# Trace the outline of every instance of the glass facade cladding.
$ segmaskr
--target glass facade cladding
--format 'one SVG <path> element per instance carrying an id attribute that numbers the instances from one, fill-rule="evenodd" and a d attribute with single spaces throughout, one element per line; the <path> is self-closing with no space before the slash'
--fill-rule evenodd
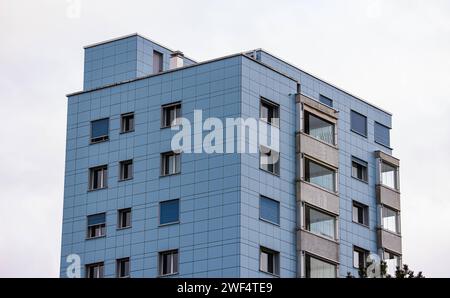
<path id="1" fill-rule="evenodd" d="M 74 253 L 80 257 L 80 277 L 110 277 L 241 277 L 245 278 L 268 277 L 344 277 L 349 272 L 358 277 L 352 249 L 359 247 L 382 258 L 401 263 L 399 161 L 392 156 L 390 133 L 392 125 L 391 114 L 312 75 L 260 49 L 202 62 L 198 62 L 137 34 L 127 36 L 85 47 L 83 89 L 68 95 L 63 216 L 60 277 L 66 277 L 71 265 L 66 258 Z M 259 123 L 279 133 L 279 143 L 263 143 L 257 139 L 259 126 L 232 127 L 234 134 L 227 132 L 227 121 L 238 119 Z M 217 123 L 216 134 L 222 126 L 222 139 L 211 140 L 218 150 L 205 149 L 212 128 L 211 123 Z M 172 144 L 180 130 L 188 131 L 182 150 Z M 246 151 L 237 153 L 238 143 L 245 141 Z M 232 149 L 220 145 L 233 143 Z M 203 119 L 197 117 L 199 110 Z"/>

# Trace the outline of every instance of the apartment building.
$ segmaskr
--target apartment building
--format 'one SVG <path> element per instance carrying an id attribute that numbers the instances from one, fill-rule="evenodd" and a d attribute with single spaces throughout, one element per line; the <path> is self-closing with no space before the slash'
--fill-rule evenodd
<path id="1" fill-rule="evenodd" d="M 61 277 L 66 277 L 69 266 L 68 256 L 79 255 L 82 277 L 345 277 L 349 272 L 357 277 L 359 267 L 366 265 L 368 255 L 376 255 L 387 262 L 390 270 L 401 263 L 401 248 L 399 160 L 393 156 L 390 139 L 391 114 L 261 49 L 231 55 L 198 63 L 178 51 L 171 50 L 137 33 L 85 47 L 84 80 L 83 90 L 68 95 L 66 159 L 61 265 Z M 171 143 L 183 117 L 195 125 L 196 111 L 201 111 L 203 119 L 259 119 L 279 130 L 279 151 L 258 144 L 256 152 L 186 152 L 173 150 Z M 208 132 L 191 136 L 201 140 Z M 274 163 L 261 162 L 272 158 Z"/>

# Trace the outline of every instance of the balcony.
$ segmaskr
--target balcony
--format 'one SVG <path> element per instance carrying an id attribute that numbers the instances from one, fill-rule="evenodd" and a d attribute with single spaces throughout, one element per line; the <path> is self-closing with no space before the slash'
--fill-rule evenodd
<path id="1" fill-rule="evenodd" d="M 335 193 L 333 193 L 315 185 L 300 179 L 297 183 L 297 192 L 296 196 L 298 202 L 302 201 L 314 206 L 318 207 L 335 215 L 339 215 L 339 196 Z"/>
<path id="2" fill-rule="evenodd" d="M 298 153 L 303 153 L 332 166 L 338 169 L 339 163 L 339 152 L 336 146 L 327 143 L 313 137 L 303 132 L 301 132 L 296 134 L 296 147 Z"/>
<path id="3" fill-rule="evenodd" d="M 333 240 L 322 237 L 302 229 L 297 231 L 297 247 L 301 250 L 334 262 L 339 264 L 339 243 Z"/>
<path id="4" fill-rule="evenodd" d="M 377 203 L 383 205 L 388 206 L 398 211 L 400 211 L 400 194 L 398 191 L 386 186 L 380 184 L 376 186 L 376 189 Z"/>
<path id="5" fill-rule="evenodd" d="M 400 255 L 402 254 L 402 249 L 401 236 L 398 234 L 379 228 L 377 232 L 378 236 L 378 241 L 379 247 Z"/>

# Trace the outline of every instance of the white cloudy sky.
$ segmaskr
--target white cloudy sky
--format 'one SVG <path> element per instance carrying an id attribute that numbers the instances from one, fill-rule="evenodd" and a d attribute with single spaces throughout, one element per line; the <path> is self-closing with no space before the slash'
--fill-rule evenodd
<path id="1" fill-rule="evenodd" d="M 450 226 L 450 32 L 450 0 L 327 1 L 131 1 L 68 0 L 38 1 L 0 0 L 0 163 L 0 276 L 27 276 L 54 277 L 58 276 L 63 191 L 66 103 L 65 94 L 80 90 L 82 85 L 83 45 L 131 33 L 138 32 L 186 54 L 200 61 L 250 49 L 261 47 L 394 113 L 392 139 L 395 156 L 401 158 L 402 220 L 404 259 L 414 270 L 423 270 L 426 276 L 450 277 Z M 81 4 L 78 18 L 70 3 Z"/>

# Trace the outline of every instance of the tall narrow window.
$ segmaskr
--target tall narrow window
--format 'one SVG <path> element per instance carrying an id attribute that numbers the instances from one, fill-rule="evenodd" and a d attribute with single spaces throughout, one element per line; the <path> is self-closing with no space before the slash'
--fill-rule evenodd
<path id="1" fill-rule="evenodd" d="M 169 251 L 161 252 L 159 254 L 159 273 L 161 276 L 174 274 L 178 273 L 178 250 L 171 250 L 173 251 Z"/>
<path id="2" fill-rule="evenodd" d="M 367 137 L 367 117 L 357 112 L 353 111 L 351 111 L 351 129 L 352 131 L 365 137 Z"/>
<path id="3" fill-rule="evenodd" d="M 320 118 L 310 113 L 305 111 L 305 132 L 313 137 L 321 140 L 327 143 L 334 145 L 334 124 Z"/>
<path id="4" fill-rule="evenodd" d="M 131 208 L 125 208 L 127 209 L 122 209 L 118 211 L 118 228 L 121 229 L 127 228 L 131 227 Z"/>
<path id="5" fill-rule="evenodd" d="M 176 200 L 172 200 L 161 202 L 160 203 L 160 224 L 162 225 L 167 224 L 178 223 L 179 221 L 179 199 L 174 199 Z"/>
<path id="6" fill-rule="evenodd" d="M 328 238 L 335 239 L 336 237 L 336 218 L 333 216 L 310 207 L 311 206 L 305 206 L 305 226 L 306 230 L 310 231 L 317 234 L 324 236 Z"/>
<path id="7" fill-rule="evenodd" d="M 333 107 L 333 103 L 332 99 L 329 98 L 323 95 L 320 95 L 319 97 L 319 101 L 324 104 L 330 107 Z"/>
<path id="8" fill-rule="evenodd" d="M 162 106 L 162 122 L 161 124 L 162 128 L 168 127 L 175 126 L 179 124 L 179 119 L 181 116 L 181 103 L 172 103 L 174 104 L 170 104 Z"/>
<path id="9" fill-rule="evenodd" d="M 109 118 L 104 118 L 106 119 L 94 120 L 96 121 L 91 121 L 91 143 L 97 143 L 108 140 L 109 138 Z"/>
<path id="10" fill-rule="evenodd" d="M 279 152 L 264 146 L 260 146 L 260 167 L 261 169 L 279 176 L 280 172 L 280 156 Z"/>
<path id="11" fill-rule="evenodd" d="M 126 278 L 130 276 L 130 259 L 128 258 L 121 258 L 123 259 L 118 259 L 116 263 L 116 276 L 119 278 Z"/>
<path id="12" fill-rule="evenodd" d="M 358 247 L 354 247 L 353 254 L 353 264 L 354 268 L 365 268 L 367 264 L 366 261 L 369 254 L 370 253 L 366 250 Z"/>
<path id="13" fill-rule="evenodd" d="M 107 187 L 107 165 L 103 165 L 96 167 L 90 168 L 89 173 L 89 189 L 91 190 L 95 190 L 105 188 Z"/>
<path id="14" fill-rule="evenodd" d="M 396 233 L 399 233 L 399 215 L 398 211 L 395 210 L 387 207 L 386 206 L 382 206 L 382 212 L 381 210 L 382 216 L 382 223 L 383 229 Z"/>
<path id="15" fill-rule="evenodd" d="M 133 178 L 133 160 L 126 160 L 120 162 L 120 180 L 128 180 Z"/>
<path id="16" fill-rule="evenodd" d="M 336 276 L 336 265 L 322 260 L 314 257 L 306 253 L 305 258 L 305 276 L 308 278 L 335 278 Z"/>
<path id="17" fill-rule="evenodd" d="M 153 73 L 155 74 L 163 71 L 163 54 L 157 51 L 153 51 Z"/>
<path id="18" fill-rule="evenodd" d="M 134 113 L 127 113 L 121 115 L 121 133 L 125 133 L 134 131 Z"/>
<path id="19" fill-rule="evenodd" d="M 268 198 L 261 195 L 260 200 L 260 219 L 271 222 L 271 223 L 278 224 L 280 223 L 280 203 L 277 201 Z"/>
<path id="20" fill-rule="evenodd" d="M 99 262 L 99 263 L 90 264 L 86 265 L 86 278 L 103 278 L 104 276 L 104 264 L 103 262 Z"/>
<path id="21" fill-rule="evenodd" d="M 335 182 L 335 171 L 329 168 L 319 164 L 309 159 L 305 159 L 305 181 L 315 184 L 328 190 L 334 192 L 336 191 Z"/>
<path id="22" fill-rule="evenodd" d="M 88 239 L 93 238 L 102 237 L 106 235 L 106 214 L 104 213 L 101 213 L 97 214 L 91 215 L 87 217 L 87 237 Z"/>
<path id="23" fill-rule="evenodd" d="M 375 142 L 385 146 L 388 147 L 390 147 L 390 128 L 377 122 L 375 122 L 374 127 L 374 138 Z"/>
<path id="24" fill-rule="evenodd" d="M 270 124 L 275 126 L 279 126 L 279 106 L 276 104 L 264 99 L 261 99 L 260 106 L 260 119 Z"/>
<path id="25" fill-rule="evenodd" d="M 180 173 L 181 162 L 180 153 L 168 152 L 166 153 L 161 154 L 161 175 L 164 176 L 176 174 Z"/>
<path id="26" fill-rule="evenodd" d="M 354 201 L 353 204 L 353 221 L 360 224 L 368 226 L 369 225 L 368 212 L 368 206 L 362 204 Z"/>
<path id="27" fill-rule="evenodd" d="M 365 182 L 368 182 L 368 166 L 367 162 L 361 160 L 355 157 L 352 157 L 352 177 Z"/>
<path id="28" fill-rule="evenodd" d="M 398 180 L 397 167 L 396 167 L 385 162 L 381 162 L 381 183 L 386 186 L 394 189 L 398 189 Z"/>
<path id="29" fill-rule="evenodd" d="M 260 269 L 261 271 L 276 275 L 279 275 L 279 252 L 265 248 L 266 247 L 261 247 L 260 250 Z"/>

